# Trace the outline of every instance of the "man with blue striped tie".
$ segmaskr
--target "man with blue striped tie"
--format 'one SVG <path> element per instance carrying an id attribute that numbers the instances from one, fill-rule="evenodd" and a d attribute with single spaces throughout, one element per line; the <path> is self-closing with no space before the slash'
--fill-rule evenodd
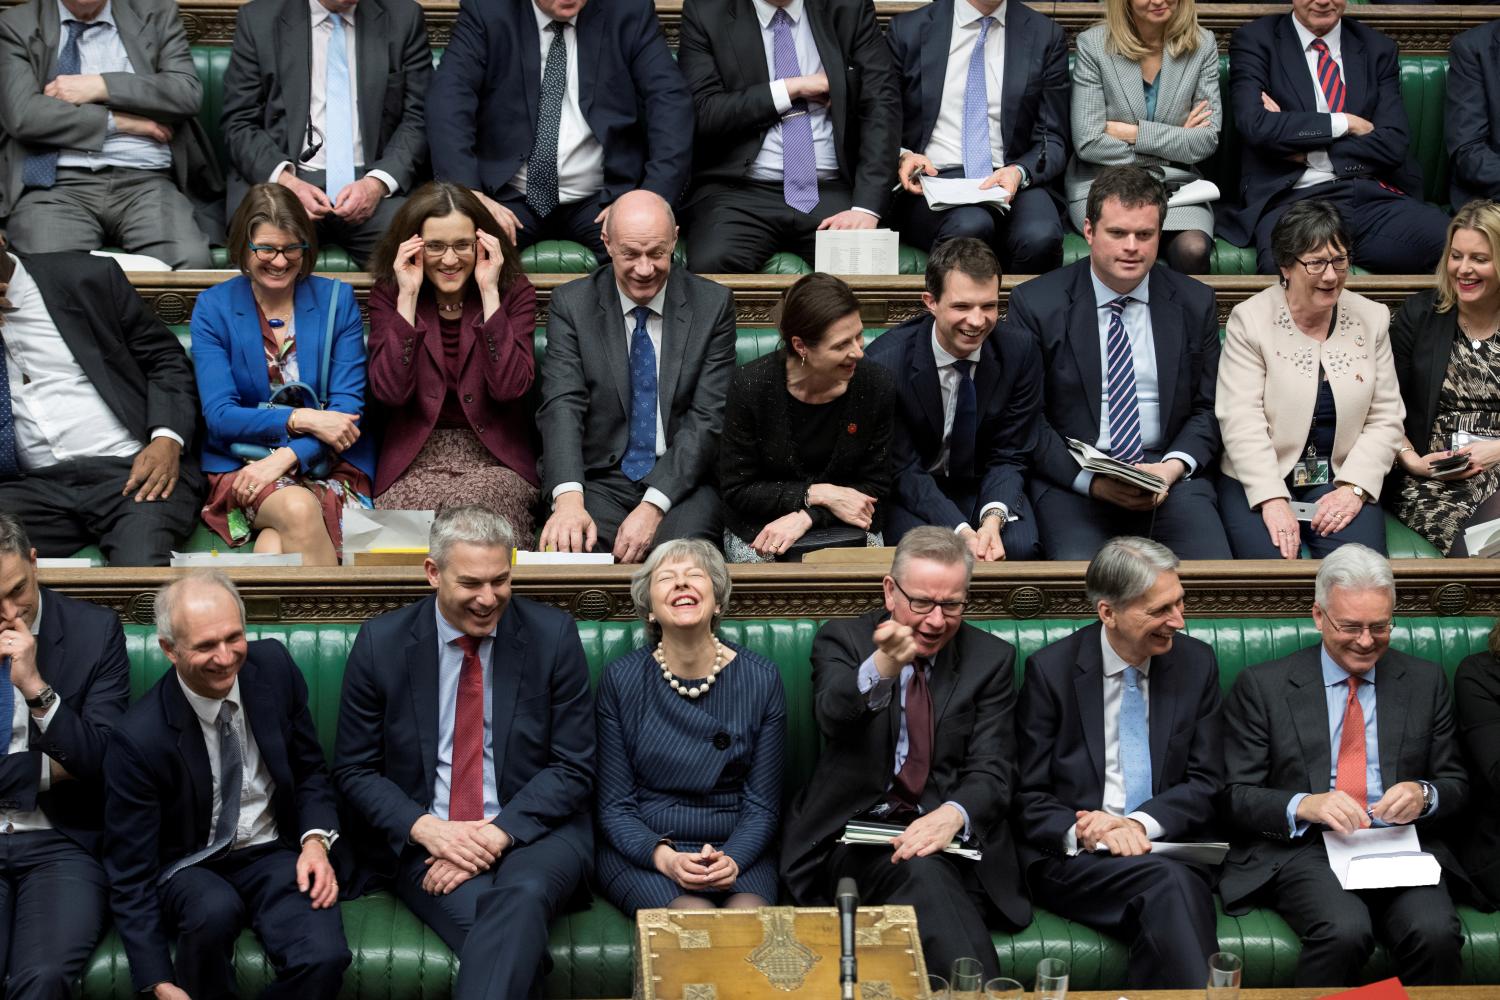
<path id="1" fill-rule="evenodd" d="M 1152 841 L 1210 840 L 1216 795 L 1223 785 L 1220 697 L 1216 656 L 1207 644 L 1183 635 L 1183 591 L 1177 572 L 1178 560 L 1166 547 L 1143 538 L 1121 537 L 1109 540 L 1090 563 L 1084 586 L 1100 621 L 1030 655 L 1017 709 L 1020 763 L 1014 822 L 1020 858 L 1032 896 L 1053 912 L 1129 942 L 1126 986 L 1133 988 L 1202 988 L 1209 955 L 1218 950 L 1210 867 L 1153 852 Z"/>
<path id="2" fill-rule="evenodd" d="M 1185 559 L 1230 559 L 1232 554 L 1218 511 L 1214 487 L 1207 474 L 1221 447 L 1214 405 L 1220 348 L 1214 292 L 1207 285 L 1155 264 L 1168 201 L 1162 181 L 1140 166 L 1105 168 L 1095 179 L 1088 198 L 1084 234 L 1090 245 L 1090 257 L 1019 285 L 1010 299 L 1008 321 L 1019 335 L 1030 334 L 1039 346 L 1045 375 L 1044 406 L 1028 486 L 1046 555 L 1053 559 L 1087 560 L 1115 535 L 1132 534 L 1154 538 Z M 1073 438 L 1162 479 L 1168 486 L 1164 493 L 1149 493 L 1116 479 L 1081 470 L 1068 445 Z"/>

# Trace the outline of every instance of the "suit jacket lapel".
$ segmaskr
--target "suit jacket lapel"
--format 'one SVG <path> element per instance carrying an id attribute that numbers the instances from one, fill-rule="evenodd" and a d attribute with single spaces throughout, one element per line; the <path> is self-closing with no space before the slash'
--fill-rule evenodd
<path id="1" fill-rule="evenodd" d="M 356 69 L 361 120 L 355 124 L 359 130 L 364 157 L 367 163 L 375 160 L 379 144 L 379 134 L 385 86 L 390 70 L 385 42 L 386 30 L 386 13 L 379 0 L 365 0 L 357 7 L 355 15 L 355 28 L 357 63 Z"/>
<path id="2" fill-rule="evenodd" d="M 1413 345 L 1414 351 L 1424 351 L 1426 356 L 1415 367 L 1426 379 L 1426 397 L 1431 414 L 1436 415 L 1438 401 L 1446 375 L 1448 363 L 1458 331 L 1457 320 L 1457 309 L 1443 313 L 1434 313 L 1436 328 L 1426 331 L 1426 335 Z M 1414 441 L 1418 454 L 1424 454 L 1430 441 Z"/>
<path id="3" fill-rule="evenodd" d="M 532 136 L 528 146 L 534 139 L 539 113 L 539 92 L 544 54 L 542 50 L 542 40 L 534 13 L 535 7 L 531 2 L 513 5 L 518 20 L 517 27 L 518 46 L 522 63 L 522 81 L 528 109 Z"/>
<path id="4" fill-rule="evenodd" d="M 846 175 L 852 175 L 855 164 L 845 164 L 844 145 L 847 117 L 849 113 L 844 57 L 836 36 L 824 20 L 820 0 L 806 0 L 803 9 L 814 38 L 815 44 L 829 84 L 828 104 L 830 111 L 829 118 L 835 134 L 835 146 L 841 168 Z"/>
<path id="5" fill-rule="evenodd" d="M 1293 24 L 1293 15 L 1287 14 L 1276 23 L 1276 42 L 1279 67 L 1291 98 L 1291 107 L 1285 99 L 1278 102 L 1285 110 L 1307 111 L 1315 109 L 1314 89 L 1318 86 L 1307 65 L 1305 52 L 1300 45 L 1300 40 Z"/>
<path id="6" fill-rule="evenodd" d="M 252 286 L 248 279 L 241 279 L 232 292 L 232 307 L 237 320 L 230 333 L 233 354 L 237 356 L 238 373 L 250 378 L 259 390 L 261 399 L 268 399 L 270 394 L 269 378 L 262 343 L 258 313 L 254 300 Z"/>
<path id="7" fill-rule="evenodd" d="M 1405 666 L 1391 657 L 1383 657 L 1376 668 L 1376 712 L 1378 755 L 1383 786 L 1387 790 L 1400 779 L 1400 755 L 1410 699 Z"/>
<path id="8" fill-rule="evenodd" d="M 127 0 L 113 0 L 112 13 L 118 36 L 136 74 L 146 75 L 154 72 L 155 61 L 143 46 L 145 39 L 140 20 Z"/>
<path id="9" fill-rule="evenodd" d="M 38 6 L 37 28 L 28 41 L 36 65 L 40 67 L 43 80 L 50 81 L 56 75 L 56 64 L 60 45 L 61 27 L 55 3 L 40 2 Z"/>
<path id="10" fill-rule="evenodd" d="M 594 21 L 603 16 L 601 5 L 586 5 L 576 18 L 574 35 L 578 49 L 579 97 L 580 112 L 587 122 L 592 108 L 596 85 L 595 75 L 600 57 L 600 30 L 595 30 Z"/>
<path id="11" fill-rule="evenodd" d="M 597 341 L 596 347 L 603 351 L 607 365 L 614 377 L 623 418 L 628 421 L 631 409 L 629 357 L 626 345 L 633 332 L 633 325 L 628 325 L 621 312 L 621 297 L 611 270 L 605 267 L 596 276 L 599 310 L 591 336 Z"/>
<path id="12" fill-rule="evenodd" d="M 663 302 L 664 310 L 661 341 L 662 348 L 658 366 L 658 405 L 664 429 L 671 427 L 672 400 L 674 400 L 688 341 L 693 334 L 692 311 L 685 289 L 685 282 L 680 275 L 669 275 Z"/>
<path id="13" fill-rule="evenodd" d="M 1116 79 L 1118 92 L 1125 97 L 1128 106 L 1138 122 L 1147 120 L 1144 92 L 1144 84 L 1139 64 L 1116 53 L 1109 53 L 1106 62 Z M 1166 72 L 1165 56 L 1161 74 Z M 1160 88 L 1158 94 L 1159 105 L 1162 95 Z M 1159 74 L 1158 85 L 1162 81 Z"/>
<path id="14" fill-rule="evenodd" d="M 498 624 L 491 651 L 491 694 L 492 704 L 491 727 L 493 764 L 498 796 L 504 802 L 500 786 L 505 773 L 506 753 L 523 673 L 527 668 L 526 637 L 519 627 L 519 617 L 512 607 L 507 607 Z"/>
<path id="15" fill-rule="evenodd" d="M 1301 651 L 1300 660 L 1290 673 L 1288 678 L 1293 688 L 1286 693 L 1287 708 L 1292 716 L 1302 750 L 1302 757 L 1307 771 L 1306 778 L 1309 792 L 1319 793 L 1328 791 L 1327 775 L 1330 759 L 1330 738 L 1327 705 L 1321 670 L 1320 646 Z"/>
<path id="16" fill-rule="evenodd" d="M 1173 683 L 1175 679 L 1172 655 L 1169 651 L 1166 655 L 1152 658 L 1148 679 L 1149 693 L 1149 720 L 1148 731 L 1152 769 L 1152 788 L 1153 794 L 1163 787 L 1169 736 L 1175 731 L 1175 718 L 1178 705 Z"/>
<path id="17" fill-rule="evenodd" d="M 940 111 L 942 94 L 945 84 L 947 62 L 952 41 L 954 0 L 935 0 L 927 9 L 927 17 L 921 29 L 922 118 L 925 127 L 922 140 L 924 148 L 928 142 Z"/>
<path id="18" fill-rule="evenodd" d="M 435 599 L 427 598 L 419 609 L 405 653 L 405 660 L 408 672 L 408 686 L 412 697 L 426 785 L 426 798 L 422 805 L 429 806 L 433 799 L 437 763 L 439 670 Z"/>
<path id="19" fill-rule="evenodd" d="M 92 332 L 92 323 L 89 315 L 80 304 L 75 290 L 67 286 L 63 275 L 56 274 L 47 268 L 33 266 L 22 258 L 42 297 L 48 312 L 62 339 L 94 388 L 120 422 L 134 433 L 141 434 L 145 428 L 138 427 L 118 397 L 116 375 L 108 367 Z"/>
<path id="20" fill-rule="evenodd" d="M 170 672 L 162 682 L 161 692 L 164 715 L 168 726 L 177 731 L 176 745 L 189 777 L 194 837 L 196 843 L 206 843 L 210 830 L 213 788 L 211 771 L 200 722 L 181 690 L 179 681 Z"/>
<path id="21" fill-rule="evenodd" d="M 328 398 L 327 387 L 320 384 L 322 352 L 327 316 L 322 310 L 322 303 L 310 280 L 297 282 L 294 297 L 299 381 L 313 387 L 321 402 Z M 333 309 L 335 304 L 331 296 L 326 308 Z"/>
<path id="22" fill-rule="evenodd" d="M 770 76 L 761 34 L 761 27 L 750 0 L 737 0 L 728 4 L 730 51 L 738 65 L 739 77 L 748 88 L 769 83 Z"/>
<path id="23" fill-rule="evenodd" d="M 1345 86 L 1345 109 L 1349 111 L 1362 107 L 1368 109 L 1373 106 L 1376 88 L 1371 85 L 1364 46 L 1349 24 L 1345 23 L 1341 27 L 1340 50 L 1343 78 Z"/>
<path id="24" fill-rule="evenodd" d="M 1103 663 L 1099 637 L 1102 626 L 1094 625 L 1084 631 L 1074 677 L 1075 698 L 1079 709 L 1081 725 L 1099 789 L 1103 791 L 1105 778 L 1104 716 L 1102 679 L 1103 675 Z"/>
<path id="25" fill-rule="evenodd" d="M 910 369 L 917 400 L 930 426 L 940 441 L 944 426 L 944 411 L 936 360 L 930 347 L 932 327 L 930 321 L 925 328 L 925 332 L 913 338 Z"/>
<path id="26" fill-rule="evenodd" d="M 1150 298 L 1149 309 L 1152 321 L 1152 334 L 1158 378 L 1159 422 L 1163 444 L 1168 443 L 1166 429 L 1169 425 L 1183 348 L 1182 339 L 1184 324 L 1181 312 L 1166 278 L 1153 267 L 1148 279 Z"/>
<path id="27" fill-rule="evenodd" d="M 248 658 L 240 674 L 240 689 L 243 716 L 255 741 L 258 752 L 278 789 L 291 789 L 292 781 L 285 740 L 275 721 L 280 716 L 279 708 L 268 696 L 263 684 L 257 683 L 258 666 Z M 245 779 L 248 784 L 251 775 L 246 774 Z"/>
<path id="28" fill-rule="evenodd" d="M 986 401 L 992 399 L 1004 373 L 1000 358 L 1000 351 L 993 339 L 1002 334 L 998 322 L 987 338 L 979 353 L 974 373 L 977 410 L 977 420 L 982 420 Z M 984 460 L 976 455 L 977 465 L 983 466 Z"/>
<path id="29" fill-rule="evenodd" d="M 1068 337 L 1080 374 L 1085 402 L 1089 409 L 1096 435 L 1100 425 L 1102 392 L 1102 366 L 1096 304 L 1088 265 L 1086 261 L 1078 271 L 1072 290 L 1072 306 L 1069 312 Z"/>
<path id="30" fill-rule="evenodd" d="M 957 686 L 959 667 L 961 659 L 962 627 L 953 642 L 940 651 L 933 664 L 929 679 L 929 691 L 932 704 L 932 716 L 935 733 L 946 713 L 947 707 Z"/>
<path id="31" fill-rule="evenodd" d="M 1164 51 L 1162 65 L 1157 78 L 1157 114 L 1165 120 L 1164 112 L 1173 107 L 1181 84 L 1187 79 L 1185 60 L 1172 54 L 1169 49 Z M 1141 98 L 1141 114 L 1143 119 L 1145 110 L 1144 93 L 1142 89 Z M 1192 107 L 1191 93 L 1183 106 Z M 1137 71 L 1137 81 L 1141 77 Z"/>
<path id="32" fill-rule="evenodd" d="M 1031 61 L 1032 47 L 1036 42 L 1030 23 L 1017 4 L 1008 4 L 1004 37 L 1005 52 L 1002 89 L 1002 108 L 1006 110 L 1002 117 L 1002 138 L 1006 152 L 1018 150 L 1026 144 L 1017 137 L 1015 131 L 1018 115 L 1010 112 L 1021 107 L 1027 88 L 1027 76 Z"/>
<path id="33" fill-rule="evenodd" d="M 276 30 L 278 50 L 280 94 L 271 97 L 281 100 L 287 114 L 288 135 L 286 152 L 296 162 L 305 148 L 310 102 L 312 63 L 311 15 L 308 4 L 302 0 L 285 0 Z"/>

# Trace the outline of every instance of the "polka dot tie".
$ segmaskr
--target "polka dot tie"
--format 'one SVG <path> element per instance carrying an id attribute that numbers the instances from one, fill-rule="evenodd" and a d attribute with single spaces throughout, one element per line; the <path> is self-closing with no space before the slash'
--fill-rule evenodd
<path id="1" fill-rule="evenodd" d="M 564 21 L 553 21 L 548 28 L 555 33 L 547 52 L 540 94 L 535 139 L 527 165 L 525 202 L 539 215 L 545 217 L 557 208 L 559 201 L 557 165 L 562 104 L 567 87 L 567 44 L 564 30 L 570 25 Z"/>
<path id="2" fill-rule="evenodd" d="M 6 353 L 0 340 L 0 478 L 16 477 L 20 471 L 19 466 Z"/>
<path id="3" fill-rule="evenodd" d="M 965 178 L 985 178 L 993 172 L 993 166 L 984 51 L 988 33 L 995 21 L 994 17 L 983 17 L 980 21 L 980 32 L 971 53 L 967 74 L 963 108 L 962 137 Z"/>
<path id="4" fill-rule="evenodd" d="M 1146 700 L 1140 685 L 1141 675 L 1137 667 L 1127 666 L 1124 675 L 1124 688 L 1118 717 L 1119 737 L 1119 757 L 1126 791 L 1125 814 L 1131 813 L 1151 797 L 1152 781 L 1152 768 L 1149 745 Z"/>
<path id="5" fill-rule="evenodd" d="M 89 23 L 68 19 L 62 23 L 68 34 L 57 61 L 53 75 L 48 82 L 60 75 L 74 75 L 81 72 L 80 39 L 85 32 L 96 27 L 103 27 L 106 22 L 98 21 Z M 59 150 L 55 148 L 48 151 L 28 156 L 23 162 L 23 185 L 33 188 L 50 188 L 55 184 L 59 158 Z"/>
<path id="6" fill-rule="evenodd" d="M 630 480 L 638 482 L 650 472 L 656 462 L 656 421 L 658 402 L 658 385 L 655 350 L 649 335 L 647 322 L 652 310 L 644 306 L 638 306 L 632 311 L 637 323 L 631 338 L 630 363 L 631 401 L 629 424 L 629 444 L 622 462 L 622 470 Z"/>

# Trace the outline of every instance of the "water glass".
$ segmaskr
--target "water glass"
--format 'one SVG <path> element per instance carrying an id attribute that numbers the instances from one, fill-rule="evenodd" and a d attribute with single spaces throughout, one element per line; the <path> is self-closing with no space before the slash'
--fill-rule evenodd
<path id="1" fill-rule="evenodd" d="M 1035 995 L 1036 1000 L 1066 1000 L 1069 982 L 1069 968 L 1066 961 L 1056 958 L 1044 958 L 1038 963 L 1036 972 Z"/>
<path id="2" fill-rule="evenodd" d="M 1239 956 L 1226 952 L 1217 952 L 1209 957 L 1209 973 L 1206 991 L 1207 1000 L 1235 1000 L 1239 999 L 1243 963 Z"/>
<path id="3" fill-rule="evenodd" d="M 958 958 L 952 964 L 949 977 L 950 997 L 954 1000 L 982 1000 L 981 996 L 984 980 L 983 967 L 977 958 Z"/>
<path id="4" fill-rule="evenodd" d="M 928 1000 L 950 1000 L 949 984 L 942 976 L 930 973 L 927 977 L 927 994 Z"/>
<path id="5" fill-rule="evenodd" d="M 988 981 L 985 985 L 985 1000 L 1024 1000 L 1025 992 L 1021 984 L 1016 980 L 1000 977 Z"/>

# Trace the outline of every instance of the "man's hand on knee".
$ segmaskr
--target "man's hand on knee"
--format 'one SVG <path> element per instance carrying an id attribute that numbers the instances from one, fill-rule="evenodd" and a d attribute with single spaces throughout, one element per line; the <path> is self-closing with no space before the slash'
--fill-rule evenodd
<path id="1" fill-rule="evenodd" d="M 170 437 L 160 436 L 155 438 L 135 455 L 130 474 L 121 492 L 122 497 L 135 491 L 134 502 L 162 500 L 169 499 L 178 481 L 182 445 Z"/>
<path id="2" fill-rule="evenodd" d="M 553 512 L 543 527 L 538 539 L 538 550 L 575 553 L 593 551 L 597 541 L 597 528 L 593 519 L 586 509 L 582 492 L 570 491 L 557 496 Z"/>
<path id="3" fill-rule="evenodd" d="M 474 822 L 441 820 L 427 813 L 414 823 L 409 834 L 410 839 L 425 849 L 433 859 L 444 860 L 472 874 L 490 868 L 496 860 L 496 855 L 485 843 Z"/>
<path id="4" fill-rule="evenodd" d="M 621 563 L 637 563 L 643 561 L 652 546 L 657 531 L 665 515 L 661 509 L 652 503 L 642 501 L 624 520 L 617 531 L 613 552 L 615 559 Z"/>
<path id="5" fill-rule="evenodd" d="M 470 873 L 447 861 L 429 858 L 428 863 L 429 867 L 422 881 L 422 889 L 431 895 L 447 895 L 474 876 Z"/>
<path id="6" fill-rule="evenodd" d="M 915 857 L 926 857 L 939 852 L 948 846 L 964 827 L 964 817 L 952 804 L 945 804 L 910 823 L 902 833 L 892 840 L 893 853 L 892 862 L 897 863 Z"/>

